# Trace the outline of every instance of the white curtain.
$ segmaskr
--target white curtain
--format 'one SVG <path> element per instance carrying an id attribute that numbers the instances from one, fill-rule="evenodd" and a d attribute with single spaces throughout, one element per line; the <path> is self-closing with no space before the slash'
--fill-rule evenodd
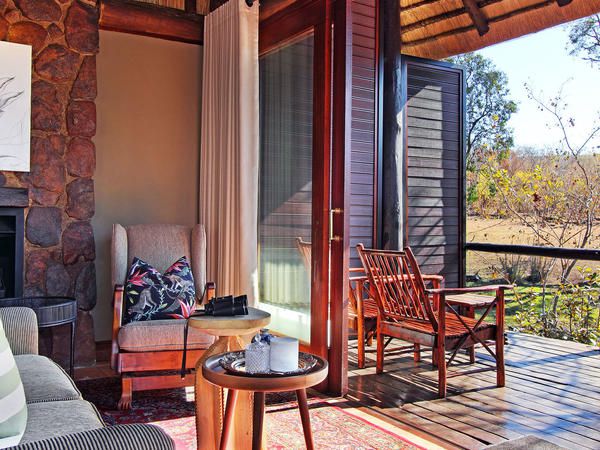
<path id="1" fill-rule="evenodd" d="M 205 18 L 203 68 L 200 187 L 200 221 L 205 225 L 207 233 L 207 279 L 216 282 L 218 295 L 232 295 L 248 294 L 250 304 L 254 304 L 257 294 L 257 229 L 259 138 L 258 2 L 250 7 L 242 0 L 230 0 Z"/>

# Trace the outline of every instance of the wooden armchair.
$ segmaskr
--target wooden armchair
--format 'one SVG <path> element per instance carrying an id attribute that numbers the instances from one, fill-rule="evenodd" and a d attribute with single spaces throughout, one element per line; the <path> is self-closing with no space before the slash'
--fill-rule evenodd
<path id="1" fill-rule="evenodd" d="M 365 364 L 365 345 L 371 346 L 373 337 L 377 335 L 377 318 L 379 314 L 374 292 L 366 275 L 364 267 L 350 269 L 352 276 L 350 276 L 349 302 L 350 306 L 349 315 L 349 327 L 357 331 L 358 339 L 358 355 L 357 360 L 359 368 L 364 368 Z M 388 349 L 389 344 L 391 343 L 392 337 L 388 337 L 382 351 L 388 351 L 395 354 L 413 351 L 415 361 L 420 360 L 420 354 L 421 350 L 418 344 L 407 346 L 393 347 Z M 444 279 L 441 275 L 423 275 L 423 280 L 434 288 L 438 288 L 442 287 Z M 360 310 L 363 314 L 356 314 Z"/>
<path id="2" fill-rule="evenodd" d="M 367 278 L 363 268 L 349 268 L 351 275 L 349 279 L 349 302 L 348 327 L 357 332 L 358 364 L 359 368 L 364 368 L 365 362 L 365 345 L 371 345 L 376 329 L 378 311 L 375 301 L 369 294 Z M 296 245 L 309 274 L 311 270 L 311 242 L 304 241 L 301 237 L 296 237 Z"/>
<path id="3" fill-rule="evenodd" d="M 426 289 L 425 282 L 415 258 L 410 248 L 400 251 L 368 250 L 360 243 L 357 249 L 366 272 L 379 310 L 377 326 L 377 374 L 383 371 L 383 361 L 384 336 L 398 338 L 411 343 L 433 348 L 433 356 L 438 369 L 438 394 L 440 398 L 445 398 L 447 390 L 447 367 L 454 359 L 458 351 L 463 348 L 470 348 L 479 343 L 496 359 L 497 387 L 505 386 L 504 351 L 504 291 L 513 286 L 505 285 L 450 289 L 442 288 Z M 459 295 L 495 291 L 495 297 L 490 297 L 485 311 L 479 319 L 460 315 L 455 307 L 462 304 Z M 496 311 L 496 323 L 489 323 L 484 320 L 494 307 Z M 453 376 L 495 369 L 491 368 L 452 373 Z M 491 340 L 495 343 L 495 352 L 488 345 Z M 446 352 L 452 352 L 450 359 L 446 363 Z"/>
<path id="4" fill-rule="evenodd" d="M 122 393 L 118 405 L 120 409 L 130 409 L 133 391 L 150 390 L 194 385 L 194 374 L 188 374 L 183 380 L 179 372 L 182 362 L 184 320 L 177 319 L 122 323 L 124 303 L 124 285 L 134 256 L 140 258 L 153 266 L 162 273 L 174 262 L 185 255 L 190 262 L 197 295 L 205 298 L 197 298 L 197 305 L 214 296 L 214 283 L 206 283 L 206 239 L 203 225 L 188 227 L 176 225 L 137 225 L 126 227 L 117 224 L 113 225 L 112 247 L 112 284 L 114 288 L 114 302 L 111 359 L 111 367 L 121 375 Z M 212 336 L 190 327 L 188 338 L 187 368 L 192 369 L 198 359 L 214 340 Z"/>

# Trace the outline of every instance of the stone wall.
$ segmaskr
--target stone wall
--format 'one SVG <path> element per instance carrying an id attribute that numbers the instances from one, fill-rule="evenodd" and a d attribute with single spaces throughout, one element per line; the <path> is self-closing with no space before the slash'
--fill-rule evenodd
<path id="1" fill-rule="evenodd" d="M 93 364 L 95 358 L 93 321 L 89 311 L 96 305 L 96 282 L 94 237 L 90 220 L 94 214 L 94 193 L 95 147 L 91 139 L 96 133 L 96 56 L 99 46 L 98 19 L 99 12 L 95 0 L 0 0 L 0 40 L 28 44 L 33 47 L 31 169 L 29 173 L 0 172 L 0 185 L 29 188 L 30 206 L 26 209 L 25 274 L 25 295 L 67 295 L 76 297 L 79 309 L 76 339 L 76 360 L 79 365 Z M 47 336 L 41 347 L 64 363 L 68 354 L 68 328 L 54 333 L 53 344 Z"/>

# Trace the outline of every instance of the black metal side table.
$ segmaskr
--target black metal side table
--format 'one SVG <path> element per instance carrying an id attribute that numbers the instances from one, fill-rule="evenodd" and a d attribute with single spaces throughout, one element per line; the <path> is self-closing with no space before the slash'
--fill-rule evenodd
<path id="1" fill-rule="evenodd" d="M 74 370 L 75 328 L 77 315 L 77 306 L 76 299 L 71 297 L 22 297 L 22 298 L 0 299 L 0 307 L 14 307 L 16 306 L 32 308 L 36 314 L 39 328 L 48 328 L 68 324 L 70 324 L 71 339 L 70 344 L 70 348 L 69 371 L 72 378 Z"/>

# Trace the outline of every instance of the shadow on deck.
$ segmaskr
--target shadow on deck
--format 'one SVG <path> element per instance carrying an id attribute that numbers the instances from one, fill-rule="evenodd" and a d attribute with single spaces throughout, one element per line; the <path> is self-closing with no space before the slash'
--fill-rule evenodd
<path id="1" fill-rule="evenodd" d="M 437 372 L 432 369 L 430 352 L 424 354 L 421 363 L 413 363 L 412 354 L 386 356 L 385 373 L 380 375 L 375 374 L 375 352 L 367 352 L 366 369 L 357 369 L 355 349 L 350 349 L 349 386 L 348 399 L 359 402 L 363 409 L 380 417 L 416 430 L 422 435 L 435 437 L 437 442 L 444 447 L 476 449 L 527 435 L 534 435 L 566 448 L 600 448 L 600 351 L 589 346 L 517 333 L 509 333 L 509 344 L 505 349 L 507 380 L 505 388 L 495 388 L 495 372 L 486 372 L 448 379 L 448 399 L 437 399 Z M 476 364 L 480 367 L 493 366 L 492 358 L 483 350 L 478 350 Z M 464 366 L 467 360 L 465 356 L 459 363 Z"/>

